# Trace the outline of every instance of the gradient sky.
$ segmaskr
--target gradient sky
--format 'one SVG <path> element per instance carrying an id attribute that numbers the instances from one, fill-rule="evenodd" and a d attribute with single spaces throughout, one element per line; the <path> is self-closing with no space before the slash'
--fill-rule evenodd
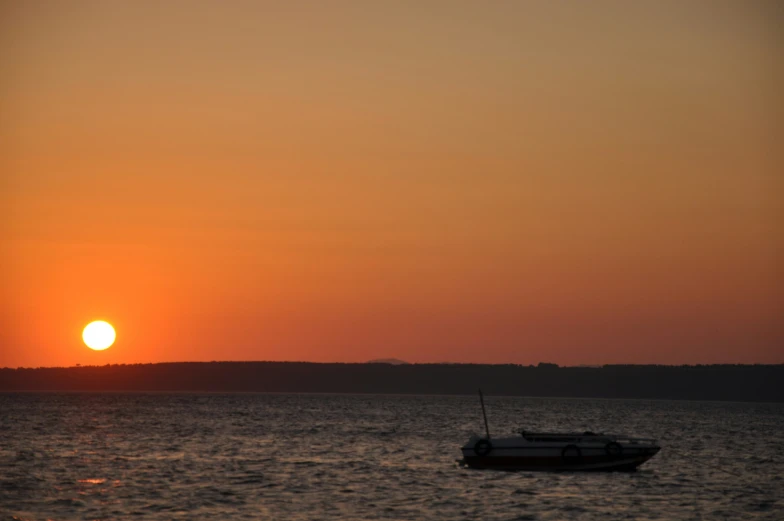
<path id="1" fill-rule="evenodd" d="M 393 356 L 415 362 L 612 363 L 784 363 L 784 111 L 784 8 L 777 2 L 387 1 L 370 2 L 72 1 L 66 2 L 5 1 L 0 4 L 0 367 L 196 360 L 274 360 L 357 361 Z M 106 352 L 91 352 L 80 342 L 83 325 L 99 317 L 115 324 L 119 341 Z"/>

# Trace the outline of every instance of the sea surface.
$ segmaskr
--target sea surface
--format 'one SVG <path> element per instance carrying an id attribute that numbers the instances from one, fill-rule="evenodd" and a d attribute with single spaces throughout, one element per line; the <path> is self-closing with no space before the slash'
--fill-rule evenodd
<path id="1" fill-rule="evenodd" d="M 664 449 L 634 473 L 551 473 L 482 471 L 460 468 L 455 461 L 470 432 L 482 432 L 481 410 L 476 396 L 425 396 L 277 394 L 127 394 L 29 393 L 0 395 L 0 520 L 235 519 L 309 520 L 313 519 L 544 520 L 621 519 L 784 519 L 784 404 L 582 399 L 486 397 L 492 434 L 507 435 L 518 429 L 612 432 L 659 438 Z"/>

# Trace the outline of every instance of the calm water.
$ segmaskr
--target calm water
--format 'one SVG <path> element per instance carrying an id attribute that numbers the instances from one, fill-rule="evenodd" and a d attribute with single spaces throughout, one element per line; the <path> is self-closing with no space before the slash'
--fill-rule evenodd
<path id="1" fill-rule="evenodd" d="M 592 430 L 658 437 L 664 450 L 635 473 L 511 473 L 462 469 L 454 463 L 469 432 L 482 430 L 477 397 L 232 394 L 0 394 L 0 520 L 11 519 L 279 519 L 480 519 L 485 520 L 642 519 L 784 519 L 784 404 L 513 398 L 489 397 L 487 406 L 492 430 L 498 434 L 511 433 L 515 428 Z"/>

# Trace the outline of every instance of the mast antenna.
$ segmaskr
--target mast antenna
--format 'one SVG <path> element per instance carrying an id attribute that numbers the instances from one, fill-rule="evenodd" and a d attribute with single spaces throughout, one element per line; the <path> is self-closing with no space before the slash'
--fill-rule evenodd
<path id="1" fill-rule="evenodd" d="M 485 426 L 487 439 L 489 440 L 491 436 L 490 437 L 490 433 L 486 413 L 483 397 L 483 394 L 481 389 L 479 389 L 479 394 Z"/>

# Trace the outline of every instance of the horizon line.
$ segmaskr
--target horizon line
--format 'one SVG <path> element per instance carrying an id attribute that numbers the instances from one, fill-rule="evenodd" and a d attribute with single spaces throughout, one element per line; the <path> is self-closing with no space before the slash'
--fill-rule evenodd
<path id="1" fill-rule="evenodd" d="M 474 362 L 409 362 L 400 360 L 396 363 L 386 361 L 382 359 L 359 362 L 333 362 L 294 360 L 221 360 L 199 361 L 171 361 L 149 362 L 91 364 L 77 364 L 69 366 L 20 366 L 14 367 L 6 366 L 0 367 L 0 370 L 57 369 L 69 369 L 98 368 L 120 366 L 170 365 L 179 364 L 301 364 L 324 365 L 375 365 L 408 366 L 458 365 L 475 366 L 511 366 L 546 369 L 601 369 L 607 367 L 695 367 L 738 366 L 756 367 L 763 366 L 784 366 L 784 362 L 774 363 L 704 363 L 682 364 L 650 363 L 616 363 L 594 364 L 561 365 L 553 362 L 539 362 L 535 364 L 529 364 L 509 362 L 490 363 Z"/>

